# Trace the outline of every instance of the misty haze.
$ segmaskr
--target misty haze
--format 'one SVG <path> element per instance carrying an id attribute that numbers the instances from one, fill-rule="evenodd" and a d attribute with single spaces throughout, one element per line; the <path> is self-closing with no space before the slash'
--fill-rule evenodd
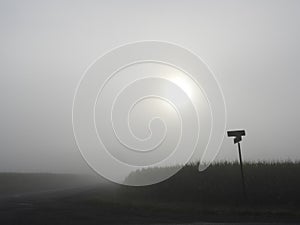
<path id="1" fill-rule="evenodd" d="M 7 224 L 219 224 L 224 223 L 283 224 L 300 222 L 300 106 L 298 98 L 300 94 L 300 2 L 295 0 L 238 1 L 234 0 L 192 1 L 136 1 L 38 1 L 2 0 L 0 4 L 0 69 L 1 73 L 0 92 L 1 111 L 0 116 L 0 224 Z M 246 134 L 238 144 L 226 134 L 228 130 L 245 130 Z"/>

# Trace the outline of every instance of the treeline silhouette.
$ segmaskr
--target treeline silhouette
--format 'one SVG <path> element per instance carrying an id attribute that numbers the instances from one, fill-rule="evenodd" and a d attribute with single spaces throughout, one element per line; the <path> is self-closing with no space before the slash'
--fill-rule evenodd
<path id="1" fill-rule="evenodd" d="M 190 164 L 183 167 L 176 175 L 165 181 L 154 185 L 142 187 L 126 187 L 119 189 L 123 198 L 125 195 L 128 200 L 156 202 L 193 203 L 200 205 L 221 205 L 225 206 L 230 205 L 237 206 L 241 204 L 246 204 L 269 207 L 271 206 L 299 208 L 300 204 L 300 162 L 288 162 L 251 162 L 245 163 L 244 168 L 246 188 L 248 199 L 244 199 L 242 191 L 241 175 L 238 162 L 221 162 L 213 164 L 203 171 L 199 173 L 197 164 Z M 135 181 L 141 179 L 150 179 L 159 173 L 163 173 L 170 168 L 148 168 L 150 169 L 139 170 L 132 173 L 127 177 L 127 181 Z"/>

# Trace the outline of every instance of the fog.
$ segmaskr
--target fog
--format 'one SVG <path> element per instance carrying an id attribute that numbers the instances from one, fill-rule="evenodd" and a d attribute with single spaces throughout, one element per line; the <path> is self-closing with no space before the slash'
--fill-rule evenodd
<path id="1" fill-rule="evenodd" d="M 227 129 L 245 129 L 247 134 L 242 143 L 244 160 L 299 160 L 300 109 L 298 97 L 300 96 L 300 66 L 299 62 L 300 54 L 300 1 L 221 1 L 0 1 L 0 77 L 0 100 L 1 104 L 0 119 L 0 171 L 11 172 L 58 172 L 87 173 L 91 171 L 83 159 L 76 145 L 72 128 L 72 106 L 75 90 L 83 73 L 93 60 L 116 46 L 140 40 L 159 40 L 175 43 L 190 49 L 202 58 L 213 70 L 222 88 L 226 102 L 227 112 Z M 225 138 L 216 160 L 237 160 L 236 147 L 231 139 Z"/>

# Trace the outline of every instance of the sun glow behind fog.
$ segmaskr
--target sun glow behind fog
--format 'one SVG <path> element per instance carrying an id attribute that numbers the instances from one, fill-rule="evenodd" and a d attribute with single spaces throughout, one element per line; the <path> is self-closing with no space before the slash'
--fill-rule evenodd
<path id="1" fill-rule="evenodd" d="M 177 99 L 179 104 L 186 104 L 187 102 L 191 102 L 194 104 L 198 105 L 198 107 L 204 104 L 205 104 L 204 96 L 200 87 L 191 77 L 185 73 L 176 69 L 175 69 L 171 71 L 167 71 L 165 72 L 169 72 L 163 77 L 168 80 L 172 83 L 176 85 L 186 96 L 185 100 L 183 100 Z M 178 95 L 178 93 L 171 93 L 170 91 L 169 95 L 173 95 L 174 96 Z M 171 90 L 167 89 L 166 89 L 167 92 Z"/>
<path id="2" fill-rule="evenodd" d="M 189 78 L 186 78 L 186 74 L 185 76 L 176 75 L 172 75 L 174 76 L 170 76 L 170 81 L 174 83 L 182 89 L 187 95 L 191 100 L 194 96 L 194 92 L 193 88 L 194 88 Z"/>

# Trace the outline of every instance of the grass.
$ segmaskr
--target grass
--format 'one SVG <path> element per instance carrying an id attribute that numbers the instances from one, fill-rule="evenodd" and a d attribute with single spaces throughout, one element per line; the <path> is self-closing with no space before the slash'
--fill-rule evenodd
<path id="1" fill-rule="evenodd" d="M 198 164 L 190 164 L 185 166 L 175 175 L 169 179 L 159 184 L 143 187 L 128 187 L 120 189 L 121 195 L 126 196 L 131 199 L 154 202 L 159 201 L 167 202 L 196 203 L 203 206 L 227 206 L 254 205 L 258 207 L 300 208 L 300 162 L 259 162 L 245 163 L 244 169 L 246 188 L 248 199 L 244 199 L 242 191 L 240 165 L 236 162 L 220 162 L 212 165 L 202 172 L 198 172 Z M 169 168 L 151 168 L 151 169 L 136 171 L 128 176 L 126 180 L 149 179 L 159 173 L 162 173 Z"/>
<path id="2" fill-rule="evenodd" d="M 0 224 L 110 224 L 158 224 L 165 223 L 176 224 L 201 221 L 224 222 L 300 222 L 300 162 L 258 162 L 246 163 L 244 168 L 248 200 L 244 199 L 242 194 L 241 177 L 239 164 L 235 162 L 219 162 L 212 165 L 202 172 L 198 172 L 198 164 L 192 164 L 186 165 L 175 175 L 169 179 L 158 184 L 144 187 L 128 187 L 115 184 L 101 185 L 80 192 L 59 197 L 48 195 L 44 198 L 26 199 L 33 206 L 29 208 L 18 205 L 18 201 L 25 201 L 17 198 L 11 202 L 9 206 L 3 204 L 0 213 Z M 30 174 L 0 174 L 2 189 L 6 186 L 14 189 L 18 185 L 31 189 L 37 186 L 54 186 L 89 182 L 84 178 L 77 178 L 72 175 Z M 133 172 L 126 179 L 150 179 L 158 174 L 164 173 L 171 168 L 154 168 Z"/>

